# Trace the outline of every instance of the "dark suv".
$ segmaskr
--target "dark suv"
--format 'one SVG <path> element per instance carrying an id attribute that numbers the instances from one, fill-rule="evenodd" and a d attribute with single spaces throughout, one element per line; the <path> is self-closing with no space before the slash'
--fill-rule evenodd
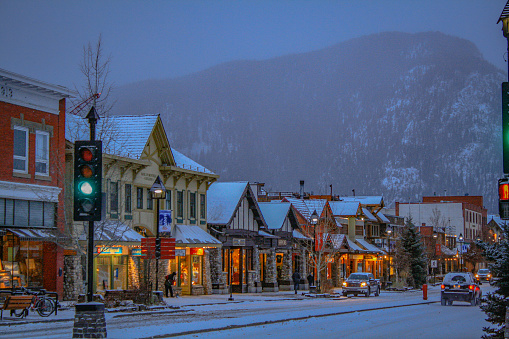
<path id="1" fill-rule="evenodd" d="M 343 284 L 343 288 L 342 292 L 343 296 L 347 296 L 349 294 L 353 294 L 356 296 L 359 294 L 363 294 L 368 298 L 372 292 L 375 296 L 379 296 L 380 292 L 380 281 L 377 279 L 375 279 L 372 273 L 357 272 L 355 273 L 351 273 L 347 280 Z"/>
<path id="2" fill-rule="evenodd" d="M 482 296 L 482 292 L 477 282 L 472 273 L 453 272 L 445 274 L 446 275 L 441 286 L 441 306 L 452 305 L 454 301 L 462 301 L 469 302 L 472 306 L 479 305 Z"/>

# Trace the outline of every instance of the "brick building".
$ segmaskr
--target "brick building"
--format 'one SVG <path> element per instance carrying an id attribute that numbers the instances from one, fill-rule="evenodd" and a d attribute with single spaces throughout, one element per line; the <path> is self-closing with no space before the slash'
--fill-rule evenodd
<path id="1" fill-rule="evenodd" d="M 2 138 L 0 149 L 4 156 L 0 165 L 0 288 L 7 288 L 19 286 L 38 287 L 57 292 L 61 295 L 63 288 L 64 249 L 61 244 L 65 230 L 63 201 L 65 150 L 65 120 L 66 98 L 70 97 L 70 91 L 62 86 L 53 85 L 0 69 L 0 131 Z"/>

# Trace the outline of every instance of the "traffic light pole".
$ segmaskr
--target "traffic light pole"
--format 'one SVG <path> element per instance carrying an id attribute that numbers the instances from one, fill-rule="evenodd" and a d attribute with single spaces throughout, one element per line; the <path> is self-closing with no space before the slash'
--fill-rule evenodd
<path id="1" fill-rule="evenodd" d="M 87 302 L 93 302 L 93 276 L 94 242 L 94 221 L 89 221 L 88 232 L 88 237 L 87 260 Z M 89 121 L 90 127 L 90 140 L 93 141 L 95 140 L 96 128 L 96 123 L 98 119 L 98 115 L 95 109 L 95 106 L 93 106 L 86 117 Z"/>

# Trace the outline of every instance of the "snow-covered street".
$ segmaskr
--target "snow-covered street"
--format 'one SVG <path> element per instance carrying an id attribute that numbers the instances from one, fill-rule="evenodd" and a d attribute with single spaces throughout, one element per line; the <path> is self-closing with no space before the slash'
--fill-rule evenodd
<path id="1" fill-rule="evenodd" d="M 235 301 L 228 301 L 228 295 L 213 295 L 167 299 L 170 305 L 179 306 L 179 309 L 148 313 L 129 314 L 125 313 L 106 313 L 108 338 L 162 338 L 176 336 L 220 338 L 237 336 L 252 337 L 268 336 L 280 338 L 312 338 L 324 336 L 350 338 L 426 338 L 479 338 L 482 334 L 482 327 L 489 324 L 484 321 L 485 315 L 478 307 L 471 307 L 464 303 L 458 302 L 451 307 L 440 306 L 439 286 L 430 287 L 427 301 L 423 301 L 421 291 L 410 291 L 402 293 L 383 291 L 379 297 L 337 298 L 311 298 L 286 292 L 267 294 L 251 294 L 233 295 Z M 0 338 L 56 338 L 71 337 L 73 324 L 72 319 L 74 310 L 60 312 L 58 322 L 35 323 L 2 327 Z M 483 293 L 494 290 L 486 283 L 483 287 Z M 30 315 L 29 319 L 38 319 L 37 315 Z"/>

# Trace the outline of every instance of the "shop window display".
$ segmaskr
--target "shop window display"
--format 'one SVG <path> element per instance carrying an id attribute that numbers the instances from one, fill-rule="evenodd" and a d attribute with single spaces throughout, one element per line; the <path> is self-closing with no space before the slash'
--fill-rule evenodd
<path id="1" fill-rule="evenodd" d="M 35 241 L 21 241 L 11 233 L 1 237 L 0 247 L 1 251 L 0 264 L 0 288 L 8 288 L 21 286 L 30 287 L 43 287 L 43 243 Z"/>

